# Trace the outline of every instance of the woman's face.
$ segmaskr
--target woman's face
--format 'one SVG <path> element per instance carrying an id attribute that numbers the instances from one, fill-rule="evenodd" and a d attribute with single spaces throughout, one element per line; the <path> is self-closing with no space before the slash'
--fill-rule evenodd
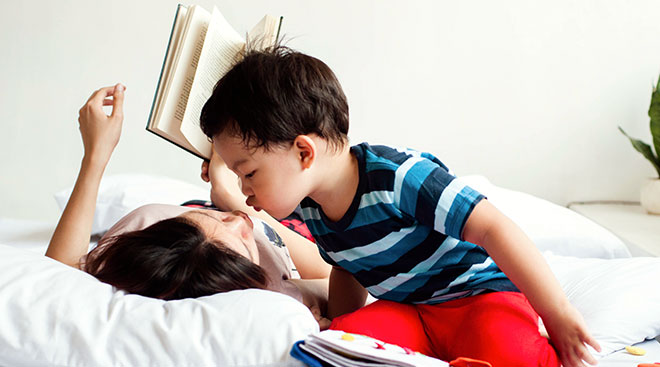
<path id="1" fill-rule="evenodd" d="M 224 212 L 213 210 L 192 210 L 179 215 L 193 222 L 210 238 L 220 242 L 230 249 L 247 258 L 254 263 L 259 265 L 259 254 L 253 234 L 253 224 L 247 215 L 240 211 L 228 212 Z"/>

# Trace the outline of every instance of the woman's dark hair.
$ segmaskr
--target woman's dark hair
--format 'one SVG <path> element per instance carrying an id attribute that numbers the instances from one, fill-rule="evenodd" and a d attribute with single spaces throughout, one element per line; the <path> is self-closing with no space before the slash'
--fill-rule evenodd
<path id="1" fill-rule="evenodd" d="M 239 136 L 249 147 L 262 147 L 267 149 L 273 145 L 290 145 L 298 135 L 314 133 L 325 139 L 335 148 L 343 146 L 348 140 L 349 116 L 348 104 L 340 84 L 332 70 L 319 59 L 295 51 L 280 45 L 263 50 L 248 51 L 243 59 L 218 81 L 211 96 L 202 109 L 200 123 L 202 130 L 210 139 L 226 130 L 232 135 Z"/>
<path id="2" fill-rule="evenodd" d="M 181 217 L 174 217 L 156 223 L 142 230 L 125 233 L 105 239 L 87 255 L 82 265 L 84 270 L 104 282 L 131 293 L 168 300 L 199 297 L 233 290 L 253 288 L 266 288 L 267 278 L 262 268 L 224 245 L 208 238 L 193 222 Z"/>

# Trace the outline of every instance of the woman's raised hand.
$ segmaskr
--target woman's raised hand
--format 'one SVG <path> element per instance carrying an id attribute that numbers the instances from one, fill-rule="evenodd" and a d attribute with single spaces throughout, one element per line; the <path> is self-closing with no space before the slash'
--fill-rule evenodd
<path id="1" fill-rule="evenodd" d="M 103 164 L 107 164 L 114 149 L 118 143 L 121 132 L 123 117 L 123 107 L 125 86 L 119 83 L 115 85 L 102 88 L 94 92 L 80 110 L 78 119 L 86 158 L 95 160 Z M 112 106 L 112 111 L 111 115 L 106 115 L 103 106 Z"/>
<path id="2" fill-rule="evenodd" d="M 92 94 L 84 106 L 80 109 L 78 121 L 85 151 L 79 174 L 70 197 L 51 239 L 46 255 L 65 264 L 75 267 L 80 268 L 80 259 L 87 253 L 93 221 L 98 190 L 106 166 L 114 149 L 118 142 L 121 131 L 123 116 L 124 85 L 118 84 L 114 86 L 102 88 Z M 103 110 L 103 106 L 113 106 L 112 113 L 109 117 Z"/>

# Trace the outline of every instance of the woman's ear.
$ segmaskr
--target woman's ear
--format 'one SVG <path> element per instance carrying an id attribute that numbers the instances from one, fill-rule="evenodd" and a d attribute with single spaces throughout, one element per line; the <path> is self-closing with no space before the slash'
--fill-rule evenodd
<path id="1" fill-rule="evenodd" d="M 294 139 L 293 146 L 297 155 L 297 158 L 301 164 L 302 168 L 305 169 L 310 168 L 316 158 L 317 148 L 316 144 L 312 138 L 307 135 L 299 135 Z"/>

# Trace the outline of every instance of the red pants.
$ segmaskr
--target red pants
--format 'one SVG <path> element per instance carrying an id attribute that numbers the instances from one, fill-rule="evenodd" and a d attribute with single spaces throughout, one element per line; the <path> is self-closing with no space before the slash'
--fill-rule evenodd
<path id="1" fill-rule="evenodd" d="M 560 367 L 560 361 L 548 340 L 540 335 L 538 329 L 538 316 L 522 293 L 512 292 L 493 292 L 432 305 L 421 305 L 405 304 L 382 300 L 377 301 L 352 313 L 334 319 L 330 328 L 373 337 L 389 343 L 407 347 L 424 354 L 448 361 L 463 357 L 472 358 L 489 362 L 494 367 Z"/>

